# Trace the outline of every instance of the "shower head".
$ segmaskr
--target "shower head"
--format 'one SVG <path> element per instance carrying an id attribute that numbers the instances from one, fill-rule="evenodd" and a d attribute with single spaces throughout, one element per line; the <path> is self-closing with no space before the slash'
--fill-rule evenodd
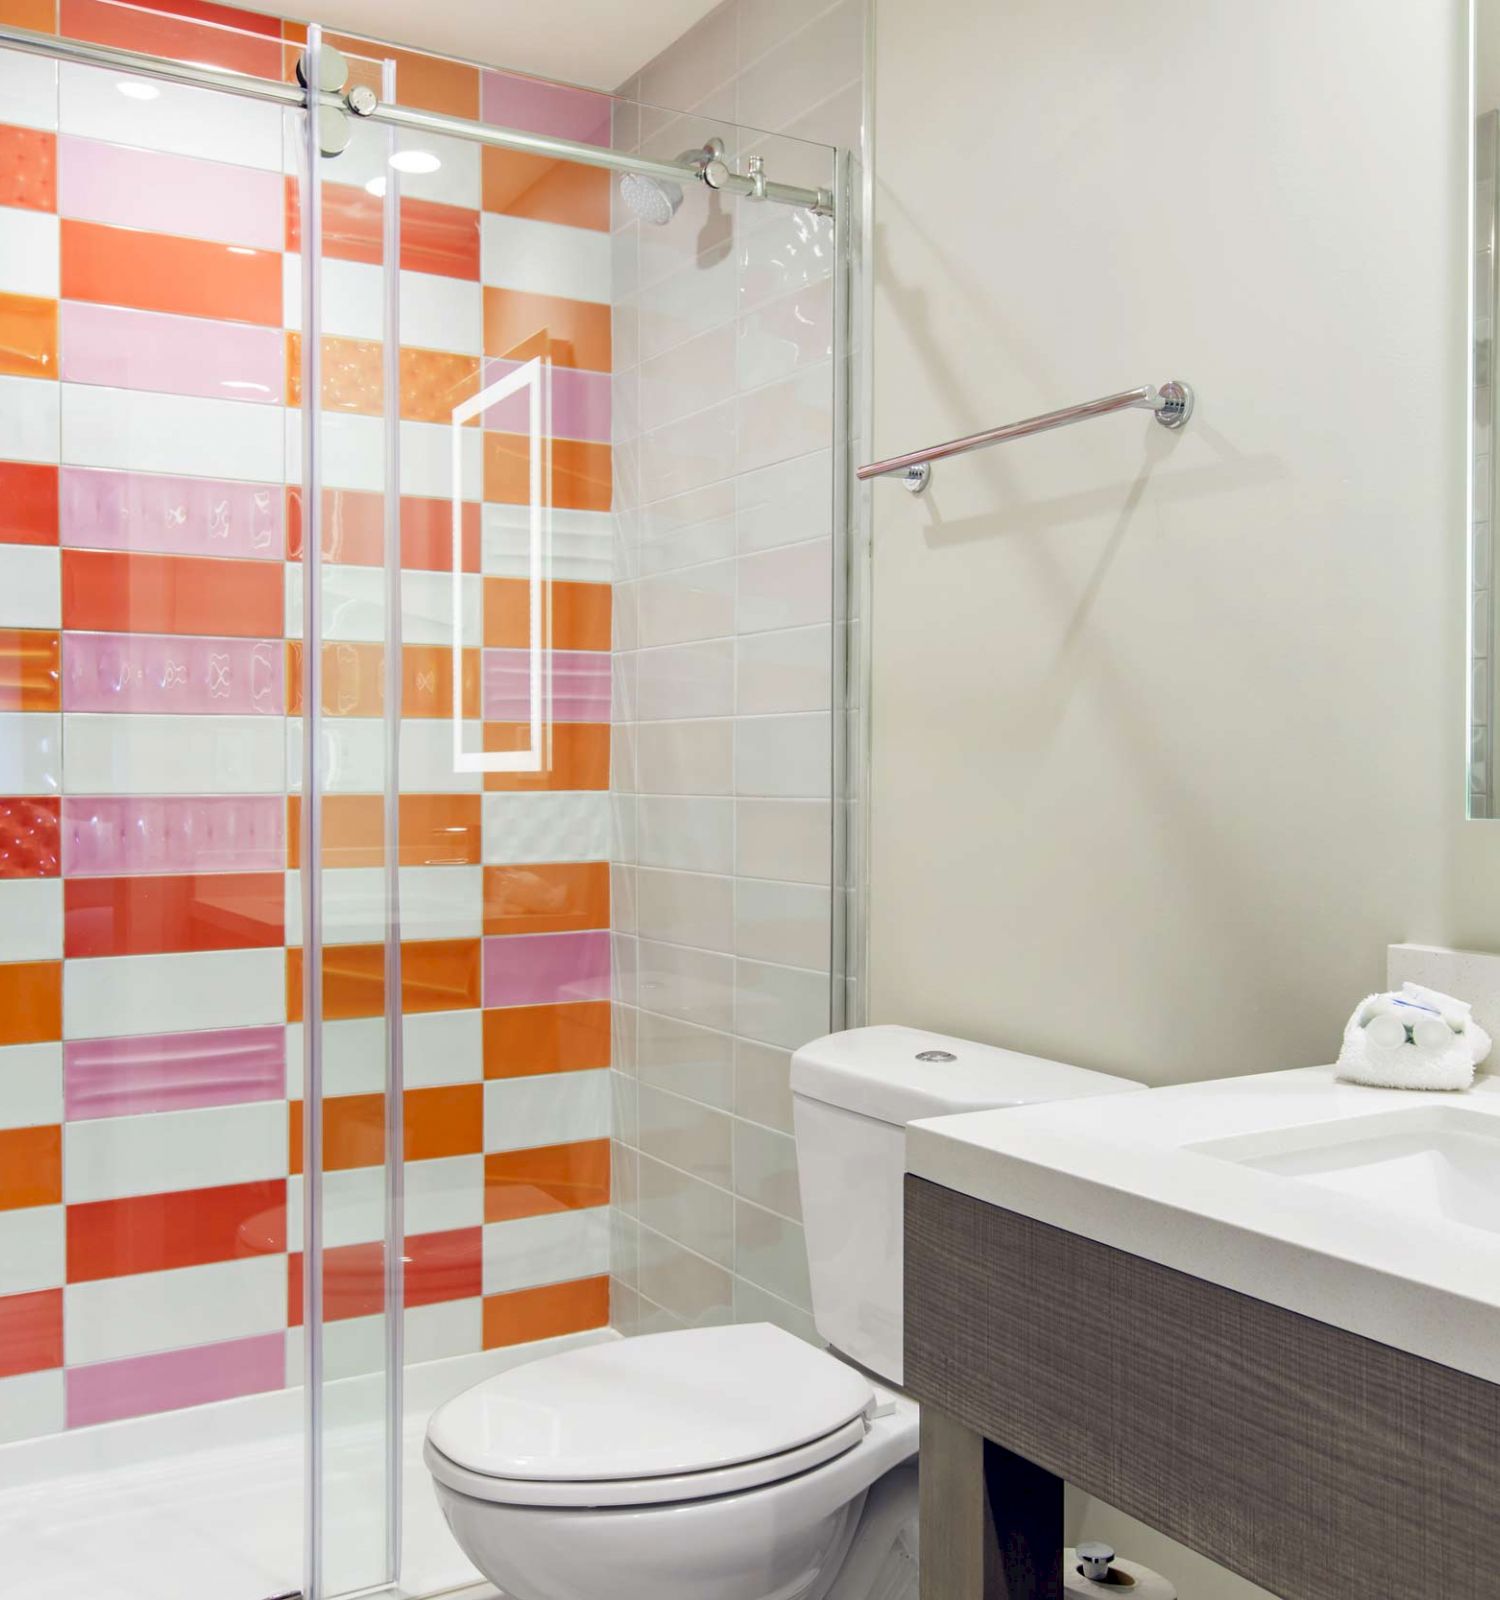
<path id="1" fill-rule="evenodd" d="M 628 172 L 622 175 L 620 182 L 621 198 L 640 221 L 658 226 L 665 225 L 670 221 L 683 202 L 684 192 L 680 184 L 666 180 Z"/>

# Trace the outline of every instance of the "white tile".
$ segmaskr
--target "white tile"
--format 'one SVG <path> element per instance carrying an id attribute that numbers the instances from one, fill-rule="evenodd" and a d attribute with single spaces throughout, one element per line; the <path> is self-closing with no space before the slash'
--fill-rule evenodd
<path id="1" fill-rule="evenodd" d="M 56 547 L 0 543 L 0 626 L 22 628 L 58 628 L 61 621 L 60 596 L 60 555 Z"/>
<path id="2" fill-rule="evenodd" d="M 731 255 L 699 258 L 647 287 L 638 296 L 640 352 L 643 361 L 714 328 L 731 322 L 736 311 L 736 264 Z"/>
<path id="3" fill-rule="evenodd" d="M 727 718 L 701 721 L 682 720 L 638 724 L 635 729 L 635 781 L 639 793 L 665 795 L 726 795 L 732 792 L 732 724 Z"/>
<path id="4" fill-rule="evenodd" d="M 385 1083 L 386 1051 L 384 1018 L 376 1017 L 324 1022 L 322 1036 L 322 1063 L 324 1094 L 328 1097 L 381 1092 Z M 288 1025 L 286 1032 L 287 1094 L 291 1099 L 303 1098 L 304 1029 L 300 1023 Z"/>
<path id="5" fill-rule="evenodd" d="M 476 1296 L 463 1299 L 407 1308 L 404 1315 L 404 1356 L 408 1364 L 431 1362 L 455 1356 L 468 1356 L 482 1347 L 483 1301 Z"/>
<path id="6" fill-rule="evenodd" d="M 729 477 L 736 471 L 736 402 L 725 402 L 698 413 L 677 419 L 642 436 L 640 440 L 640 497 L 643 504 L 692 491 Z"/>
<path id="7" fill-rule="evenodd" d="M 382 942 L 386 932 L 385 880 L 381 867 L 361 868 L 325 868 L 321 875 L 323 939 L 329 945 Z M 302 906 L 303 876 L 299 869 L 285 872 L 285 940 L 288 945 L 301 945 L 304 941 Z"/>
<path id="8" fill-rule="evenodd" d="M 476 938 L 482 935 L 483 907 L 482 867 L 477 866 L 442 865 L 433 867 L 402 867 L 399 871 L 402 938 L 418 940 Z"/>
<path id="9" fill-rule="evenodd" d="M 0 1379 L 0 1443 L 28 1440 L 63 1431 L 65 1427 L 64 1369 L 57 1368 Z"/>
<path id="10" fill-rule="evenodd" d="M 54 298 L 59 296 L 59 225 L 55 213 L 0 206 L 0 292 Z"/>
<path id="11" fill-rule="evenodd" d="M 737 116 L 750 127 L 780 130 L 861 73 L 864 53 L 863 32 L 865 8 L 862 0 L 845 0 L 743 69 L 738 80 Z"/>
<path id="12" fill-rule="evenodd" d="M 487 1224 L 483 1231 L 483 1292 L 487 1295 L 605 1274 L 609 1269 L 609 1208 L 592 1207 Z"/>
<path id="13" fill-rule="evenodd" d="M 826 972 L 809 971 L 742 960 L 735 962 L 735 998 L 734 1031 L 743 1037 L 794 1050 L 827 1032 L 830 1018 L 830 981 Z"/>
<path id="14" fill-rule="evenodd" d="M 734 931 L 736 953 L 743 957 L 807 968 L 827 968 L 830 961 L 830 890 L 825 887 L 744 878 L 735 884 Z"/>
<path id="15" fill-rule="evenodd" d="M 739 476 L 734 483 L 738 545 L 741 553 L 832 536 L 833 486 L 830 453 L 822 450 Z"/>
<path id="16" fill-rule="evenodd" d="M 644 939 L 638 943 L 638 991 L 640 1007 L 704 1027 L 726 1031 L 733 1025 L 734 979 L 732 959 L 724 954 L 691 949 Z"/>
<path id="17" fill-rule="evenodd" d="M 0 712 L 0 792 L 17 796 L 53 795 L 61 791 L 61 718 L 58 714 Z"/>
<path id="18" fill-rule="evenodd" d="M 278 406 L 64 383 L 61 387 L 62 460 L 67 464 L 146 472 L 283 482 L 283 410 Z"/>
<path id="19" fill-rule="evenodd" d="M 64 1292 L 64 1335 L 69 1364 L 77 1365 L 282 1331 L 286 1326 L 287 1275 L 286 1256 L 275 1255 L 69 1285 Z"/>
<path id="20" fill-rule="evenodd" d="M 780 207 L 767 207 L 763 216 L 748 218 L 737 239 L 738 291 L 740 310 L 747 310 L 777 296 L 800 289 L 832 273 L 835 256 L 832 219 L 811 217 L 807 212 Z"/>
<path id="21" fill-rule="evenodd" d="M 380 265 L 323 257 L 322 304 L 324 332 L 329 335 L 375 341 L 384 338 L 384 271 Z M 288 329 L 301 329 L 302 288 L 300 252 L 283 254 L 283 322 Z"/>
<path id="22" fill-rule="evenodd" d="M 573 300 L 609 303 L 612 297 L 611 237 L 608 233 L 486 212 L 482 216 L 481 272 L 483 284 L 520 291 L 551 295 Z"/>
<path id="23" fill-rule="evenodd" d="M 671 348 L 644 362 L 639 370 L 639 426 L 644 432 L 720 404 L 736 391 L 736 332 L 733 324 L 726 324 Z"/>
<path id="24" fill-rule="evenodd" d="M 735 726 L 735 788 L 738 795 L 785 798 L 814 798 L 830 794 L 832 779 L 831 721 L 827 713 L 739 718 Z"/>
<path id="25" fill-rule="evenodd" d="M 736 404 L 735 435 L 736 446 L 735 471 L 753 471 L 776 462 L 817 451 L 827 445 L 833 420 L 832 364 L 824 361 L 799 371 L 792 376 L 740 396 Z"/>
<path id="26" fill-rule="evenodd" d="M 385 609 L 385 574 L 380 568 L 330 564 L 323 567 L 322 594 L 322 637 L 329 642 L 384 642 L 387 632 Z M 408 571 L 402 574 L 402 640 L 404 644 L 451 644 L 454 622 L 451 573 Z M 460 643 L 477 646 L 481 639 L 482 580 L 476 573 L 461 576 Z M 286 566 L 285 601 L 286 637 L 302 638 L 304 595 L 303 568 L 300 563 Z"/>
<path id="27" fill-rule="evenodd" d="M 643 648 L 719 638 L 734 632 L 736 562 L 725 561 L 642 578 L 635 587 L 637 627 L 636 645 Z"/>
<path id="28" fill-rule="evenodd" d="M 285 1021 L 285 962 L 282 948 L 113 957 L 67 961 L 63 970 L 63 1035 L 66 1040 L 273 1024 Z"/>
<path id="29" fill-rule="evenodd" d="M 668 941 L 674 944 L 724 952 L 734 949 L 734 881 L 726 876 L 641 868 L 636 874 L 637 930 L 642 938 Z"/>
<path id="30" fill-rule="evenodd" d="M 453 728 L 451 720 L 438 718 L 412 718 L 401 721 L 400 787 L 403 792 L 452 793 L 476 793 L 482 788 L 482 774 L 475 772 L 455 772 L 453 760 Z M 476 752 L 482 748 L 482 725 L 475 720 L 462 723 L 463 749 Z"/>
<path id="31" fill-rule="evenodd" d="M 402 130 L 399 136 L 400 152 L 419 152 L 436 157 L 440 165 L 430 173 L 399 172 L 399 187 L 401 198 L 436 201 L 478 211 L 480 204 L 480 146 L 468 140 Z M 356 137 L 338 159 L 337 182 L 362 186 L 374 178 L 387 176 L 386 142 L 379 129 L 373 129 L 371 138 Z"/>
<path id="32" fill-rule="evenodd" d="M 787 377 L 800 369 L 831 357 L 833 348 L 833 285 L 830 279 L 823 279 L 752 310 L 738 318 L 736 362 L 739 388 L 746 391 Z"/>
<path id="33" fill-rule="evenodd" d="M 751 634 L 736 640 L 736 712 L 741 715 L 827 710 L 831 704 L 832 672 L 832 629 L 828 625 Z"/>
<path id="34" fill-rule="evenodd" d="M 60 390 L 73 387 L 51 380 L 0 376 L 0 433 L 8 459 L 53 464 L 60 459 Z"/>
<path id="35" fill-rule="evenodd" d="M 734 652 L 732 639 L 724 639 L 641 651 L 634 657 L 635 673 L 636 716 L 643 721 L 721 716 L 733 713 Z"/>
<path id="36" fill-rule="evenodd" d="M 69 794 L 152 794 L 281 793 L 285 786 L 284 724 L 282 718 L 246 716 L 172 716 L 65 713 L 64 774 Z"/>
<path id="37" fill-rule="evenodd" d="M 468 355 L 483 355 L 483 322 L 482 285 L 465 280 L 426 273 L 403 271 L 400 275 L 400 345 Z"/>
<path id="38" fill-rule="evenodd" d="M 375 718 L 327 718 L 322 724 L 320 779 L 324 793 L 382 793 L 384 786 L 385 752 L 382 720 Z M 302 784 L 303 748 L 303 718 L 297 717 L 285 720 L 285 757 L 288 792 L 301 793 Z"/>
<path id="39" fill-rule="evenodd" d="M 4 49 L 0 54 L 0 104 L 5 122 L 14 125 L 50 130 L 56 129 L 58 120 L 58 64 L 51 59 Z"/>
<path id="40" fill-rule="evenodd" d="M 326 1172 L 324 1176 L 322 1223 L 325 1249 L 354 1244 L 374 1242 L 384 1239 L 387 1221 L 385 1168 L 381 1165 Z M 306 1186 L 302 1177 L 298 1174 L 288 1179 L 286 1232 L 291 1249 L 299 1248 L 304 1237 L 305 1223 Z"/>
<path id="41" fill-rule="evenodd" d="M 827 799 L 741 799 L 735 803 L 736 818 L 734 871 L 743 876 L 779 879 L 817 884 L 830 882 L 832 869 L 832 838 L 831 805 Z"/>
<path id="42" fill-rule="evenodd" d="M 62 1045 L 59 1041 L 6 1046 L 0 1049 L 0 1128 L 26 1127 L 60 1123 L 63 1119 Z"/>
<path id="43" fill-rule="evenodd" d="M 737 629 L 743 634 L 772 629 L 791 628 L 829 622 L 832 609 L 832 542 L 823 539 L 740 556 L 738 567 Z"/>
<path id="44" fill-rule="evenodd" d="M 319 412 L 321 467 L 325 488 L 340 488 L 376 493 L 384 490 L 384 427 L 382 418 L 326 409 Z M 302 482 L 302 411 L 286 409 L 281 427 L 286 482 Z"/>
<path id="45" fill-rule="evenodd" d="M 543 575 L 554 581 L 611 582 L 613 575 L 615 524 L 611 513 L 553 509 L 549 512 Z M 482 570 L 485 575 L 528 578 L 531 572 L 529 507 L 486 502 L 482 511 Z"/>
<path id="46" fill-rule="evenodd" d="M 452 467 L 452 428 L 446 424 L 403 421 L 400 426 L 401 470 L 401 492 L 406 495 L 434 498 L 451 498 L 455 492 Z M 460 498 L 477 502 L 483 499 L 483 441 L 481 432 L 473 425 L 463 428 L 462 452 L 458 493 Z"/>
<path id="47" fill-rule="evenodd" d="M 282 1101 L 76 1121 L 66 1124 L 64 1132 L 65 1200 L 68 1205 L 132 1196 L 171 1192 L 285 1177 L 287 1170 L 287 1105 Z"/>
<path id="48" fill-rule="evenodd" d="M 214 160 L 280 172 L 283 165 L 283 110 L 278 105 L 160 81 L 157 95 L 148 101 L 131 98 L 116 92 L 118 73 L 65 63 L 60 70 L 59 123 L 60 131 L 122 144 L 201 157 L 210 149 Z"/>
<path id="49" fill-rule="evenodd" d="M 24 1293 L 60 1286 L 66 1279 L 65 1210 L 61 1204 L 8 1209 L 0 1213 L 0 1296 Z"/>
<path id="50" fill-rule="evenodd" d="M 481 1154 L 413 1161 L 405 1163 L 404 1178 L 405 1229 L 408 1235 L 446 1231 L 479 1226 L 484 1221 L 484 1159 Z"/>
<path id="51" fill-rule="evenodd" d="M 0 962 L 60 959 L 63 952 L 62 883 L 60 878 L 0 880 Z"/>
<path id="52" fill-rule="evenodd" d="M 609 795 L 605 792 L 543 792 L 488 793 L 483 800 L 483 860 L 490 864 L 608 860 L 611 853 L 610 812 Z"/>
<path id="53" fill-rule="evenodd" d="M 553 1073 L 488 1081 L 484 1089 L 484 1149 L 489 1152 L 527 1149 L 609 1136 L 610 1126 L 610 1072 L 606 1069 Z"/>
<path id="54" fill-rule="evenodd" d="M 641 867 L 652 866 L 724 874 L 733 870 L 734 834 L 733 803 L 723 799 L 641 796 L 637 808 L 637 859 Z"/>
<path id="55" fill-rule="evenodd" d="M 634 538 L 637 571 L 643 576 L 721 559 L 733 553 L 735 547 L 734 518 L 735 484 L 726 480 L 643 506 Z"/>

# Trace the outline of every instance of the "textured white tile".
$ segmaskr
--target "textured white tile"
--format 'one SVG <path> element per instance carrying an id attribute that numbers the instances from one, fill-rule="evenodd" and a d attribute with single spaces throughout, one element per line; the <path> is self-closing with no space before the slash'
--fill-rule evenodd
<path id="1" fill-rule="evenodd" d="M 283 410 L 278 406 L 64 383 L 61 389 L 62 460 L 68 464 L 157 473 L 282 482 L 284 461 Z"/>
<path id="2" fill-rule="evenodd" d="M 482 285 L 465 280 L 405 270 L 400 275 L 400 345 L 476 356 L 483 353 Z"/>
<path id="3" fill-rule="evenodd" d="M 815 714 L 738 718 L 735 727 L 735 792 L 741 796 L 815 798 L 830 794 L 832 779 L 831 719 L 825 712 Z"/>
<path id="4" fill-rule="evenodd" d="M 487 1224 L 483 1231 L 483 1291 L 487 1295 L 604 1274 L 609 1270 L 609 1208 L 593 1207 Z"/>
<path id="5" fill-rule="evenodd" d="M 58 1041 L 0 1047 L 0 1128 L 37 1126 L 62 1122 L 63 1113 L 62 1046 Z"/>
<path id="6" fill-rule="evenodd" d="M 281 793 L 285 778 L 283 720 L 275 717 L 233 716 L 171 716 L 68 713 L 64 715 L 64 775 L 69 794 L 152 794 Z"/>
<path id="7" fill-rule="evenodd" d="M 0 102 L 5 122 L 14 125 L 50 130 L 56 129 L 58 118 L 58 64 L 50 59 L 4 49 L 0 54 Z"/>
<path id="8" fill-rule="evenodd" d="M 17 796 L 53 795 L 61 791 L 61 718 L 58 714 L 0 712 L 0 792 Z"/>
<path id="9" fill-rule="evenodd" d="M 0 292 L 54 298 L 59 296 L 59 225 L 55 213 L 0 206 Z M 3 114 L 9 115 L 9 108 L 5 106 Z"/>
<path id="10" fill-rule="evenodd" d="M 285 1255 L 275 1255 L 69 1285 L 64 1292 L 65 1343 L 70 1364 L 84 1364 L 280 1331 L 286 1327 L 287 1268 Z"/>
<path id="11" fill-rule="evenodd" d="M 382 340 L 384 330 L 384 274 L 381 265 L 346 261 L 325 255 L 322 270 L 322 320 L 325 334 L 374 341 Z M 302 286 L 300 253 L 283 254 L 283 322 L 288 329 L 301 329 Z"/>
<path id="12" fill-rule="evenodd" d="M 63 952 L 62 883 L 60 878 L 0 880 L 0 962 L 60 959 Z"/>
<path id="13" fill-rule="evenodd" d="M 379 793 L 383 791 L 385 763 L 384 733 L 380 718 L 326 718 L 321 725 L 321 756 L 320 775 L 323 793 Z M 285 757 L 286 785 L 290 793 L 300 793 L 302 785 L 303 746 L 303 718 L 299 717 L 285 719 Z"/>
<path id="14" fill-rule="evenodd" d="M 24 1293 L 60 1286 L 66 1279 L 65 1209 L 60 1205 L 26 1207 L 0 1211 L 0 1296 Z"/>
<path id="15" fill-rule="evenodd" d="M 827 625 L 749 634 L 736 640 L 736 713 L 742 715 L 827 710 L 831 703 L 833 665 L 831 628 Z"/>
<path id="16" fill-rule="evenodd" d="M 614 518 L 610 513 L 554 509 L 549 513 L 543 576 L 556 581 L 610 582 L 614 574 Z M 482 570 L 485 575 L 526 578 L 531 575 L 529 508 L 488 502 L 482 510 Z"/>
<path id="17" fill-rule="evenodd" d="M 57 547 L 0 543 L 0 626 L 20 628 L 56 628 L 60 626 L 60 556 Z"/>
<path id="18" fill-rule="evenodd" d="M 287 1173 L 287 1107 L 283 1101 L 259 1103 L 77 1121 L 66 1124 L 64 1132 L 65 1200 L 68 1205 L 123 1197 L 180 1191 L 282 1177 Z"/>
<path id="19" fill-rule="evenodd" d="M 73 387 L 50 380 L 0 376 L 0 433 L 8 459 L 33 462 L 54 463 L 60 459 L 60 390 Z"/>
<path id="20" fill-rule="evenodd" d="M 607 1069 L 553 1073 L 488 1081 L 484 1089 L 484 1148 L 490 1152 L 532 1148 L 609 1136 L 610 1126 L 610 1073 Z"/>
<path id="21" fill-rule="evenodd" d="M 68 961 L 63 968 L 63 1032 L 65 1040 L 273 1024 L 285 1021 L 284 953 L 280 948 L 111 957 Z"/>
<path id="22" fill-rule="evenodd" d="M 483 859 L 490 864 L 608 860 L 611 850 L 609 795 L 602 791 L 589 792 L 510 792 L 485 794 L 483 802 Z"/>
<path id="23" fill-rule="evenodd" d="M 404 1177 L 405 1201 L 405 1227 L 408 1234 L 430 1233 L 479 1226 L 483 1223 L 484 1201 L 484 1159 L 481 1154 L 406 1162 Z"/>
<path id="24" fill-rule="evenodd" d="M 57 1368 L 0 1379 L 0 1443 L 28 1440 L 63 1431 L 65 1426 L 64 1370 Z"/>
<path id="25" fill-rule="evenodd" d="M 526 292 L 545 294 L 575 300 L 609 303 L 612 296 L 611 237 L 604 232 L 485 212 L 482 218 L 481 268 L 483 284 Z"/>
<path id="26" fill-rule="evenodd" d="M 452 467 L 452 430 L 448 425 L 403 421 L 400 426 L 401 464 L 401 491 L 404 495 L 451 499 L 455 492 Z M 481 432 L 471 425 L 464 428 L 458 493 L 460 498 L 477 502 L 483 499 L 483 445 Z"/>

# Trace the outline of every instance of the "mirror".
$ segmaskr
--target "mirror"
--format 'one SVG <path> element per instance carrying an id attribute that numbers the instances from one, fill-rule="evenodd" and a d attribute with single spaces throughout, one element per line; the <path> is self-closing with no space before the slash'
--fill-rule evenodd
<path id="1" fill-rule="evenodd" d="M 1490 514 L 1497 501 L 1494 426 L 1495 340 L 1497 300 L 1496 252 L 1500 186 L 1500 0 L 1475 0 L 1473 24 L 1473 122 L 1474 138 L 1472 224 L 1473 255 L 1470 544 L 1470 672 L 1468 722 L 1468 813 L 1471 818 L 1500 817 L 1500 799 L 1496 792 L 1495 715 L 1500 702 L 1500 657 L 1494 541 L 1500 525 Z"/>

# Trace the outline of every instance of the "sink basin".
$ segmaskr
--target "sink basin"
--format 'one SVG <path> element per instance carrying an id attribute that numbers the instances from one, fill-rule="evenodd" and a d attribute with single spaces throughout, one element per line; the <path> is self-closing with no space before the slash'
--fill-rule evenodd
<path id="1" fill-rule="evenodd" d="M 1320 1186 L 1378 1206 L 1500 1233 L 1500 1118 L 1452 1105 L 1430 1105 L 1327 1124 L 1296 1127 L 1185 1145 L 1184 1149 Z"/>
<path id="2" fill-rule="evenodd" d="M 960 1114 L 914 1122 L 907 1130 L 907 1171 L 991 1204 L 1500 1384 L 1500 1077 L 1482 1077 L 1464 1094 L 1388 1090 L 1338 1082 L 1331 1068 L 1306 1068 L 1065 1102 Z"/>

